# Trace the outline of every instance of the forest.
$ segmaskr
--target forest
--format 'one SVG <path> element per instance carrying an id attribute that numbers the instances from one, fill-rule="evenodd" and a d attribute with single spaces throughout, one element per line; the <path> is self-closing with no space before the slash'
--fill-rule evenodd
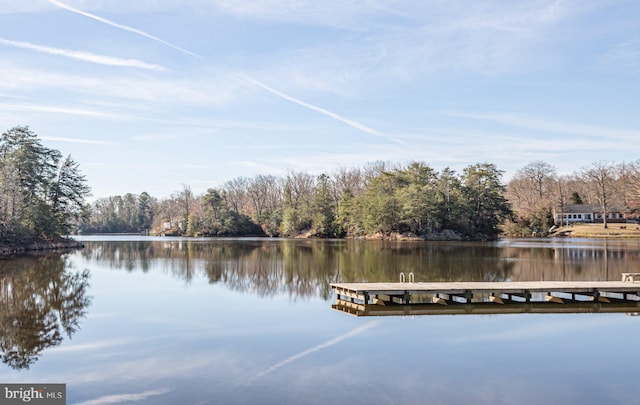
<path id="1" fill-rule="evenodd" d="M 491 163 L 479 163 L 468 166 L 459 174 L 448 168 L 437 171 L 424 162 L 412 162 L 403 165 L 380 162 L 371 163 L 362 168 L 341 168 L 332 173 L 315 176 L 305 172 L 288 171 L 284 176 L 262 175 L 235 178 L 196 197 L 187 184 L 167 198 L 159 200 L 146 193 L 107 197 L 95 201 L 91 208 L 91 221 L 82 229 L 86 232 L 149 232 L 157 234 L 201 236 L 228 236 L 251 235 L 288 237 L 417 238 L 436 240 L 490 240 L 500 236 L 544 236 L 554 224 L 553 207 L 571 204 L 594 204 L 606 211 L 614 208 L 625 212 L 631 217 L 640 215 L 640 161 L 620 164 L 596 162 L 570 175 L 559 175 L 553 166 L 543 161 L 534 161 L 519 169 L 507 184 L 502 183 L 503 172 Z"/>
<path id="2" fill-rule="evenodd" d="M 339 238 L 346 237 L 373 237 L 384 238 L 393 235 L 437 239 L 494 239 L 499 233 L 499 225 L 512 215 L 501 180 L 502 173 L 494 164 L 480 163 L 466 167 L 460 175 L 449 169 L 438 172 L 425 163 L 419 162 L 393 166 L 382 162 L 375 162 L 363 168 L 341 169 L 331 175 L 325 174 L 314 176 L 308 173 L 291 171 L 284 176 L 258 175 L 252 178 L 241 177 L 230 180 L 220 187 L 208 189 L 204 195 L 196 196 L 187 184 L 169 198 L 158 200 L 145 193 L 101 198 L 93 203 L 90 210 L 90 221 L 81 230 L 85 232 L 143 232 L 149 229 L 152 233 L 197 236 L 258 235 L 262 236 Z"/>
<path id="3" fill-rule="evenodd" d="M 167 198 L 159 199 L 145 192 L 102 197 L 87 204 L 90 190 L 78 164 L 69 156 L 64 158 L 60 151 L 46 148 L 28 127 L 15 127 L 3 133 L 0 142 L 0 240 L 4 242 L 29 237 L 52 238 L 72 233 L 133 233 L 192 236 L 253 236 L 321 238 L 418 239 L 443 240 L 493 240 L 501 235 L 512 236 L 544 235 L 553 225 L 553 207 L 569 204 L 596 204 L 606 211 L 615 207 L 632 215 L 640 213 L 640 161 L 620 164 L 597 162 L 570 175 L 559 175 L 553 166 L 543 161 L 534 161 L 519 169 L 508 183 L 503 182 L 503 172 L 491 163 L 477 163 L 467 166 L 459 173 L 449 168 L 437 170 L 424 162 L 397 164 L 378 161 L 360 167 L 342 168 L 318 175 L 292 170 L 281 176 L 262 174 L 251 177 L 236 177 L 197 196 L 186 183 Z"/>

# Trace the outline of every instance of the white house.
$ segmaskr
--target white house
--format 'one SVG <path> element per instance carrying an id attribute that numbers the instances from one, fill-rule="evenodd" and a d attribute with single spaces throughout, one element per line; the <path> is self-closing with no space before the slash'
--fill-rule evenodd
<path id="1" fill-rule="evenodd" d="M 566 205 L 554 207 L 554 219 L 557 224 L 566 224 L 582 222 L 591 223 L 603 223 L 603 214 L 600 205 L 592 204 L 564 204 Z M 607 215 L 607 223 L 626 222 L 626 217 L 624 211 L 617 207 L 611 207 Z"/>

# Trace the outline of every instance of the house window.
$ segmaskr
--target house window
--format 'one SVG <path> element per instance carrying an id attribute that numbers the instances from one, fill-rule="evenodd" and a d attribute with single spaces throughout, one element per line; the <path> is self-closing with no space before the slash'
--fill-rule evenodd
<path id="1" fill-rule="evenodd" d="M 589 220 L 591 219 L 591 214 L 586 214 L 586 219 Z"/>
<path id="2" fill-rule="evenodd" d="M 582 219 L 582 214 L 578 214 L 578 218 L 581 219 Z"/>

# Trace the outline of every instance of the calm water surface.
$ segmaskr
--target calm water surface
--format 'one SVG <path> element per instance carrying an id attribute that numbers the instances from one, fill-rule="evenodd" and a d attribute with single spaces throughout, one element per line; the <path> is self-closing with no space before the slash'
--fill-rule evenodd
<path id="1" fill-rule="evenodd" d="M 83 237 L 87 248 L 72 253 L 0 261 L 1 382 L 66 382 L 69 404 L 215 404 L 219 403 L 276 404 L 299 403 L 446 404 L 637 403 L 640 393 L 637 381 L 640 370 L 640 317 L 618 314 L 561 314 L 477 315 L 359 318 L 331 310 L 334 297 L 328 284 L 340 281 L 396 281 L 400 272 L 414 272 L 418 281 L 619 280 L 620 273 L 640 270 L 640 241 L 560 240 L 507 240 L 494 243 L 402 243 L 347 241 L 312 241 L 102 237 Z"/>

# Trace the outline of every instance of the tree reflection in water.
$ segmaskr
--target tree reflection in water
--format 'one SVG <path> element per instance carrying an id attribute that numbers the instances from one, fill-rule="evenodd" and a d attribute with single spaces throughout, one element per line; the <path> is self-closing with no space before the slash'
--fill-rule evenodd
<path id="1" fill-rule="evenodd" d="M 401 242 L 345 240 L 208 239 L 191 239 L 151 238 L 147 240 L 125 241 L 114 240 L 85 241 L 85 248 L 80 253 L 86 259 L 114 269 L 129 271 L 159 271 L 173 276 L 189 284 L 197 277 L 204 277 L 210 284 L 220 284 L 233 291 L 265 297 L 288 294 L 293 301 L 318 297 L 328 300 L 332 297 L 331 282 L 381 282 L 398 281 L 400 273 L 414 273 L 416 281 L 529 281 L 546 280 L 573 281 L 618 280 L 621 272 L 633 272 L 640 257 L 637 243 L 618 242 L 607 245 L 597 241 L 568 244 L 533 240 L 496 243 L 462 242 Z"/>
<path id="2" fill-rule="evenodd" d="M 246 240 L 221 239 L 203 240 L 192 239 L 156 241 L 85 241 L 85 249 L 80 253 L 88 260 L 97 262 L 112 268 L 128 271 L 161 271 L 174 276 L 190 284 L 195 276 L 204 276 L 212 284 L 221 284 L 233 291 L 267 297 L 286 294 L 294 300 L 318 297 L 328 300 L 332 297 L 331 283 L 364 281 L 375 282 L 397 281 L 400 273 L 414 273 L 416 281 L 499 281 L 509 278 L 513 267 L 513 262 L 496 260 L 500 249 L 487 244 L 399 243 L 380 241 L 334 240 L 272 240 L 268 239 Z"/>
<path id="3" fill-rule="evenodd" d="M 78 273 L 71 272 L 64 256 L 52 254 L 38 257 L 27 257 L 0 261 L 0 349 L 2 353 L 2 362 L 15 369 L 27 369 L 36 362 L 45 349 L 59 345 L 66 336 L 70 338 L 79 328 L 80 320 L 85 316 L 92 299 L 87 294 L 90 275 L 88 269 Z"/>

